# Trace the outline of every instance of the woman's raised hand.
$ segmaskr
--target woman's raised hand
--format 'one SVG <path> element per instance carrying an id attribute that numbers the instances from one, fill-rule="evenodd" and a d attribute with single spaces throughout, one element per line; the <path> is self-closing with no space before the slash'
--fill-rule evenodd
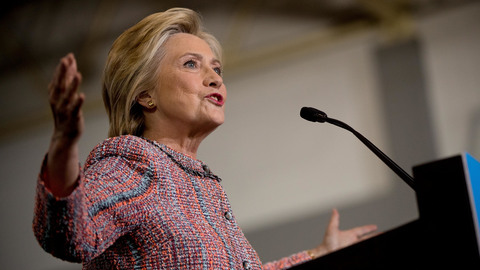
<path id="1" fill-rule="evenodd" d="M 81 107 L 85 99 L 84 94 L 79 92 L 79 88 L 82 78 L 81 74 L 77 71 L 77 63 L 74 54 L 70 53 L 61 59 L 56 69 L 52 80 L 49 86 L 49 100 L 54 120 L 54 130 L 49 149 L 47 159 L 45 184 L 55 196 L 63 197 L 68 195 L 74 190 L 79 173 L 78 142 L 84 130 L 84 122 Z"/>
<path id="2" fill-rule="evenodd" d="M 68 140 L 75 142 L 79 139 L 83 131 L 84 125 L 81 107 L 85 98 L 84 94 L 78 91 L 82 78 L 81 74 L 78 72 L 76 60 L 73 54 L 71 53 L 62 58 L 56 69 L 52 80 L 49 85 L 49 99 L 54 119 L 55 126 L 54 133 L 54 137 L 64 140 Z"/>

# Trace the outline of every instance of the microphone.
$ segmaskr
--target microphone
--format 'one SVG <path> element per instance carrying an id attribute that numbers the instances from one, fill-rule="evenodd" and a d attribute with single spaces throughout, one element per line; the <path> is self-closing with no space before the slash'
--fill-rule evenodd
<path id="1" fill-rule="evenodd" d="M 303 107 L 300 111 L 300 116 L 304 119 L 313 122 L 318 122 L 322 123 L 326 122 L 337 126 L 345 129 L 351 132 L 361 141 L 379 158 L 391 169 L 407 184 L 414 190 L 416 191 L 416 184 L 413 178 L 372 143 L 366 138 L 358 132 L 348 125 L 338 120 L 328 117 L 327 114 L 315 108 L 307 107 Z"/>
<path id="2" fill-rule="evenodd" d="M 309 121 L 316 122 L 321 122 L 321 123 L 325 122 L 327 117 L 326 113 L 323 112 L 317 109 L 309 107 L 303 107 L 300 112 L 300 116 L 305 119 Z"/>

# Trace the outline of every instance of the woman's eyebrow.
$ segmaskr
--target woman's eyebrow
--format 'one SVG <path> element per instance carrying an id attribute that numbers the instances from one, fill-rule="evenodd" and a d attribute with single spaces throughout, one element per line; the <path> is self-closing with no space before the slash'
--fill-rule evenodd
<path id="1" fill-rule="evenodd" d="M 204 58 L 202 54 L 190 52 L 188 52 L 181 56 L 183 57 L 188 56 L 192 56 L 200 60 L 203 60 Z M 219 59 L 215 58 L 214 58 L 209 62 L 212 64 L 217 64 L 222 65 L 221 61 Z"/>

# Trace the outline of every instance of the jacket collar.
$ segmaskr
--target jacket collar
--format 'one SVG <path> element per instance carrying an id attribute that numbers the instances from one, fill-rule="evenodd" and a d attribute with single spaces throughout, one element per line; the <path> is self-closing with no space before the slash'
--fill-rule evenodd
<path id="1" fill-rule="evenodd" d="M 163 152 L 175 163 L 186 172 L 193 175 L 203 177 L 211 178 L 217 180 L 219 183 L 222 179 L 216 175 L 212 173 L 208 166 L 203 162 L 185 154 L 177 151 L 171 148 L 164 144 L 159 143 L 155 141 L 144 138 L 142 138 L 157 147 Z"/>

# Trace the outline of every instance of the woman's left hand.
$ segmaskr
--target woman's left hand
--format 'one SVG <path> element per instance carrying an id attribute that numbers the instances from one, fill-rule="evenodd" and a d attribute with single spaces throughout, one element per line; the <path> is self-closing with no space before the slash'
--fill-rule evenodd
<path id="1" fill-rule="evenodd" d="M 340 217 L 338 211 L 335 209 L 333 209 L 331 218 L 325 233 L 323 241 L 320 245 L 315 248 L 308 251 L 312 258 L 316 258 L 337 250 L 348 246 L 369 238 L 376 235 L 377 225 L 366 225 L 357 227 L 347 230 L 339 230 Z"/>

